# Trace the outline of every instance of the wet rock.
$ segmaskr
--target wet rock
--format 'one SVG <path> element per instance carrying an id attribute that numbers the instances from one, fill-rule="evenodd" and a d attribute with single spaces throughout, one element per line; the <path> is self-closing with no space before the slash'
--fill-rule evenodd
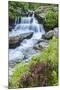
<path id="1" fill-rule="evenodd" d="M 37 50 L 41 50 L 48 47 L 48 41 L 46 40 L 44 41 L 42 41 L 34 46 L 34 49 Z"/>
<path id="2" fill-rule="evenodd" d="M 43 48 L 47 48 L 48 46 L 48 42 L 44 41 L 46 42 L 43 42 L 39 43 L 39 47 Z"/>
<path id="3" fill-rule="evenodd" d="M 9 48 L 13 48 L 13 47 L 17 46 L 18 42 L 19 44 L 20 38 L 19 36 L 11 36 L 13 37 L 9 37 Z"/>
<path id="4" fill-rule="evenodd" d="M 27 38 L 28 39 L 32 37 L 33 33 L 34 32 L 26 32 L 28 33 L 23 33 L 15 35 L 11 35 L 13 34 L 9 35 L 9 48 L 15 48 L 20 45 L 20 42 L 25 39 Z"/>
<path id="5" fill-rule="evenodd" d="M 50 30 L 50 31 L 46 33 L 46 34 L 42 36 L 42 38 L 47 39 L 48 39 L 48 40 L 52 38 L 54 34 L 53 30 Z"/>
<path id="6" fill-rule="evenodd" d="M 33 31 L 29 32 L 28 32 L 21 34 L 20 35 L 22 39 L 30 39 L 32 37 L 33 33 Z"/>
<path id="7" fill-rule="evenodd" d="M 59 32 L 58 28 L 54 28 L 54 29 L 47 32 L 46 34 L 42 35 L 43 40 L 44 39 L 47 39 L 48 40 L 52 38 L 53 36 L 58 37 Z"/>

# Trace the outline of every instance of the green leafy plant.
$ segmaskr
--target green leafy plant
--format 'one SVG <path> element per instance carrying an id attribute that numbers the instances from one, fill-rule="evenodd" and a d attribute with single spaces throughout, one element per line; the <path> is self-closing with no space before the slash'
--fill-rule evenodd
<path id="1" fill-rule="evenodd" d="M 54 10 L 51 10 L 47 11 L 47 12 L 45 16 L 45 18 L 44 25 L 47 31 L 54 28 L 54 27 L 58 26 L 58 13 L 53 11 Z"/>

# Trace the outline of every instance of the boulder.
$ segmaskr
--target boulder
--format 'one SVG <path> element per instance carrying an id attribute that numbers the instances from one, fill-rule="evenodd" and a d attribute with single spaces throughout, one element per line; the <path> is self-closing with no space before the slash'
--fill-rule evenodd
<path id="1" fill-rule="evenodd" d="M 20 45 L 19 40 L 20 42 L 20 36 L 16 35 L 18 36 L 13 36 L 9 37 L 9 48 L 14 48 Z"/>
<path id="2" fill-rule="evenodd" d="M 59 36 L 59 30 L 56 26 L 56 28 L 54 28 L 54 35 L 57 39 Z"/>
<path id="3" fill-rule="evenodd" d="M 33 33 L 33 31 L 28 32 L 22 33 L 21 32 L 20 37 L 22 40 L 25 39 L 30 39 L 32 37 Z"/>
<path id="4" fill-rule="evenodd" d="M 42 41 L 34 46 L 34 49 L 37 50 L 41 50 L 48 47 L 48 42 L 49 41 L 45 40 L 43 41 Z"/>
<path id="5" fill-rule="evenodd" d="M 48 46 L 48 42 L 44 41 L 46 42 L 43 42 L 39 43 L 39 47 L 43 48 L 47 48 Z"/>
<path id="6" fill-rule="evenodd" d="M 47 39 L 48 39 L 48 40 L 52 38 L 54 34 L 53 30 L 50 30 L 50 31 L 43 35 L 42 34 L 42 38 Z"/>
<path id="7" fill-rule="evenodd" d="M 59 31 L 57 27 L 55 28 L 54 29 L 49 31 L 43 35 L 42 36 L 43 39 L 47 39 L 48 40 L 52 38 L 53 36 L 58 37 L 58 35 Z"/>
<path id="8" fill-rule="evenodd" d="M 18 43 L 19 39 L 20 41 L 20 36 L 11 36 L 13 37 L 9 37 L 9 44 L 14 44 Z"/>
<path id="9" fill-rule="evenodd" d="M 28 39 L 32 37 L 33 33 L 34 32 L 27 32 L 25 33 L 17 33 L 19 34 L 15 33 L 17 34 L 10 33 L 12 34 L 9 34 L 9 48 L 14 48 L 20 45 L 20 42 L 24 39 Z M 16 32 L 16 31 L 15 30 L 15 32 Z"/>

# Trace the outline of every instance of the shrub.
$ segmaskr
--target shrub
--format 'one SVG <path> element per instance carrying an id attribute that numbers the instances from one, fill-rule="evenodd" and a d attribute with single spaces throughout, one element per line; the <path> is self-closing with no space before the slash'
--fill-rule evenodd
<path id="1" fill-rule="evenodd" d="M 58 13 L 51 10 L 47 11 L 47 12 L 45 16 L 44 24 L 45 28 L 47 31 L 54 28 L 54 27 L 58 26 Z"/>
<path id="2" fill-rule="evenodd" d="M 47 64 L 42 63 L 38 63 L 40 64 L 36 64 L 35 66 L 32 67 L 34 68 L 30 67 L 30 74 L 26 73 L 24 74 L 20 80 L 19 87 L 21 87 L 21 83 L 23 88 L 30 87 L 43 86 L 47 85 L 46 84 L 47 78 L 46 73 L 46 69 L 45 71 Z"/>

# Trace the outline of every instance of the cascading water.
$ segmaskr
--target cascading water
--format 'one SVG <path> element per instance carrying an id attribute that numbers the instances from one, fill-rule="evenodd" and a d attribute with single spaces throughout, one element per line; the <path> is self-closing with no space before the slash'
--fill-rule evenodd
<path id="1" fill-rule="evenodd" d="M 40 25 L 34 16 L 34 12 L 32 16 L 24 17 L 21 18 L 21 22 L 19 24 L 19 19 L 20 18 L 16 19 L 15 23 L 15 27 L 10 33 L 9 31 L 9 35 L 10 37 L 20 35 L 22 33 L 24 33 L 24 36 L 27 32 L 31 33 L 29 32 L 33 32 L 33 36 L 29 39 L 24 39 L 20 44 L 20 46 L 19 46 L 14 49 L 9 49 L 9 61 L 13 61 L 17 60 L 17 62 L 20 58 L 21 56 L 24 60 L 24 57 L 26 57 L 26 59 L 30 58 L 31 56 L 37 53 L 33 48 L 34 45 L 40 40 L 42 36 L 45 32 L 42 24 L 41 23 Z"/>
<path id="2" fill-rule="evenodd" d="M 20 18 L 18 16 L 15 20 L 15 26 L 20 23 Z"/>

